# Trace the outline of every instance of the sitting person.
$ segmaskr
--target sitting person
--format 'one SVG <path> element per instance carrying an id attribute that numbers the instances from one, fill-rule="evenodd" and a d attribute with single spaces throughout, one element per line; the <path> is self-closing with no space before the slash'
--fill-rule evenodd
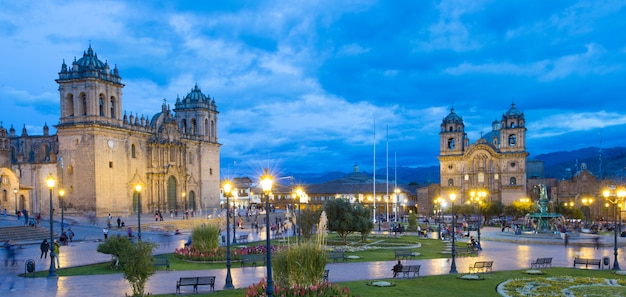
<path id="1" fill-rule="evenodd" d="M 190 247 L 192 242 L 191 236 L 184 245 L 184 247 Z"/>
<path id="2" fill-rule="evenodd" d="M 174 235 L 180 235 L 181 233 L 178 228 L 177 230 L 176 228 Z"/>
<path id="3" fill-rule="evenodd" d="M 402 265 L 400 260 L 399 259 L 397 264 L 393 266 L 392 270 L 393 274 L 393 278 L 397 278 L 395 277 L 402 271 L 403 265 Z"/>

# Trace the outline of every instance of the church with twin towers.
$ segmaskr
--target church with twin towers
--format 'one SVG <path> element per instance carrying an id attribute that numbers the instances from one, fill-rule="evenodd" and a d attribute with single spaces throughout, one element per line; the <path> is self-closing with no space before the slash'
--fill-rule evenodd
<path id="1" fill-rule="evenodd" d="M 55 135 L 50 135 L 47 123 L 43 129 L 43 135 L 29 135 L 25 126 L 18 135 L 12 125 L 9 129 L 0 126 L 0 175 L 2 187 L 0 201 L 8 211 L 27 209 L 32 213 L 49 212 L 49 196 L 45 181 L 50 175 L 56 180 L 55 193 L 63 188 L 66 213 L 121 216 L 137 214 L 139 202 L 143 213 L 193 210 L 197 213 L 216 211 L 220 206 L 220 144 L 218 140 L 218 112 L 215 100 L 207 95 L 196 85 L 182 98 L 176 98 L 173 108 L 164 100 L 159 112 L 151 117 L 123 111 L 123 85 L 118 66 L 111 68 L 107 61 L 102 62 L 90 46 L 79 59 L 75 59 L 69 66 L 63 60 L 57 80 L 59 93 L 60 116 Z M 54 194 L 54 208 L 58 208 L 59 201 Z M 141 186 L 140 193 L 136 189 L 136 184 Z"/>

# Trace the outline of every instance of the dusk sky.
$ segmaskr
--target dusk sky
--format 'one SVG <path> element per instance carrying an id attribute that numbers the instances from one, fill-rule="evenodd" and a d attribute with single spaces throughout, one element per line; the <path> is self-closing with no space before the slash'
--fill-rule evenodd
<path id="1" fill-rule="evenodd" d="M 376 169 L 385 168 L 387 142 L 390 166 L 405 166 L 416 167 L 438 165 L 439 126 L 452 107 L 464 119 L 466 131 L 472 143 L 509 109 L 512 103 L 525 114 L 527 125 L 527 147 L 531 158 L 542 153 L 595 146 L 610 147 L 626 145 L 626 1 L 178 1 L 24 1 L 0 0 L 0 120 L 6 129 L 13 125 L 19 135 L 24 124 L 30 135 L 42 134 L 44 122 L 53 128 L 59 121 L 59 94 L 56 82 L 63 60 L 69 65 L 91 46 L 101 60 L 117 66 L 125 86 L 122 101 L 124 112 L 150 117 L 160 111 L 164 98 L 171 107 L 197 84 L 218 105 L 222 176 L 257 175 L 264 166 L 286 174 L 293 172 L 351 171 L 355 163 L 364 171 L 372 172 L 374 139 L 376 134 Z"/>

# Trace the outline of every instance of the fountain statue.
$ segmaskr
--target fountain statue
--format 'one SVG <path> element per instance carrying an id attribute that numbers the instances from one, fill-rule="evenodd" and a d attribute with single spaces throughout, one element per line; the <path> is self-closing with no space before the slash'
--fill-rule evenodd
<path id="1" fill-rule="evenodd" d="M 563 215 L 555 213 L 547 213 L 547 206 L 549 202 L 547 192 L 547 188 L 545 184 L 540 184 L 534 187 L 539 190 L 539 198 L 536 202 L 535 207 L 538 212 L 526 215 L 529 220 L 536 220 L 537 222 L 535 230 L 536 233 L 542 233 L 551 232 L 549 223 L 551 219 L 559 218 Z"/>

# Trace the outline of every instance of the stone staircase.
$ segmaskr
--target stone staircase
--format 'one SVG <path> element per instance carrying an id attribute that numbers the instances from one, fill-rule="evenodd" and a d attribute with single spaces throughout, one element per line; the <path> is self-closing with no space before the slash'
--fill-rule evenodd
<path id="1" fill-rule="evenodd" d="M 3 244 L 6 240 L 10 240 L 17 243 L 30 243 L 39 242 L 45 239 L 50 239 L 50 234 L 49 229 L 41 226 L 37 226 L 33 227 L 29 226 L 10 226 L 8 227 L 0 227 L 0 244 Z"/>

